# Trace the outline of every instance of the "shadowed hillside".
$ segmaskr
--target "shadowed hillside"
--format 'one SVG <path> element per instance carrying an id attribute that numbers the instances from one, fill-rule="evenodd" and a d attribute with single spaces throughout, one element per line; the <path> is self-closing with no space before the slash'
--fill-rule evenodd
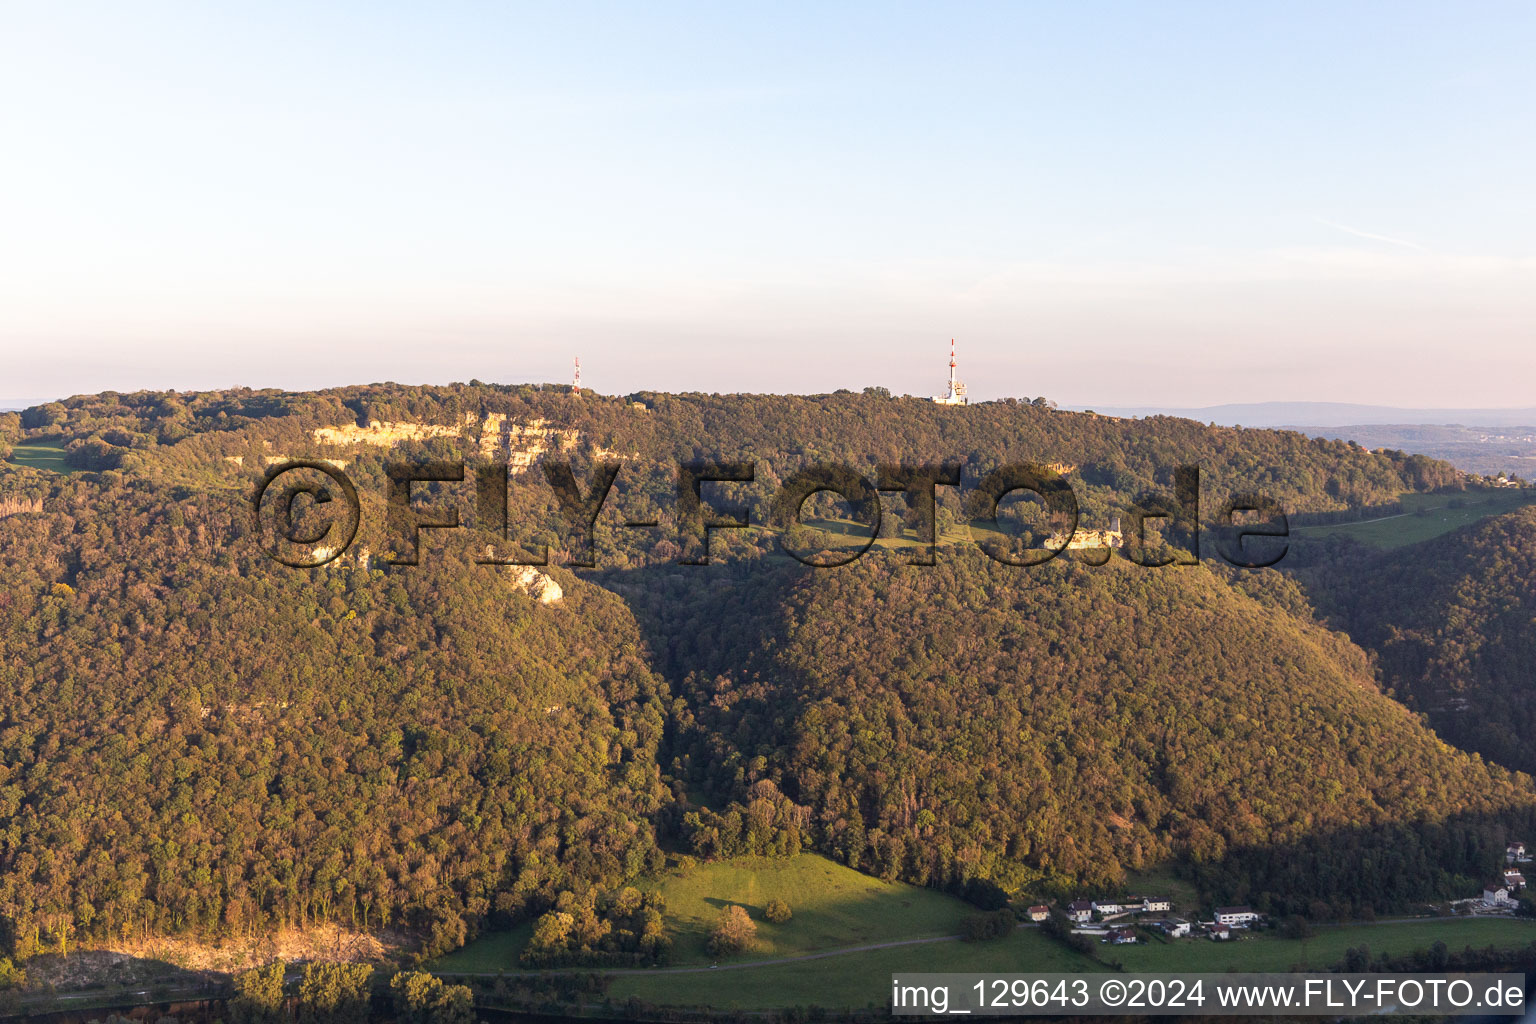
<path id="1" fill-rule="evenodd" d="M 1363 645 L 1378 653 L 1382 681 L 1398 696 L 1427 714 L 1430 722 L 1446 739 L 1508 766 L 1529 772 L 1536 771 L 1536 580 L 1536 509 L 1526 509 L 1484 521 L 1434 540 L 1375 557 L 1357 557 L 1317 571 L 1320 593 L 1343 627 Z"/>
<path id="2" fill-rule="evenodd" d="M 1210 569 L 1089 568 L 1056 562 L 1035 571 L 1001 567 L 974 553 L 954 548 L 937 568 L 903 568 L 869 558 L 844 571 L 779 570 L 615 583 L 634 605 L 688 710 L 673 767 L 715 796 L 739 802 L 731 813 L 695 812 L 685 827 L 699 853 L 755 852 L 781 828 L 796 828 L 819 848 L 871 873 L 947 886 L 981 875 L 1013 889 L 1051 889 L 1075 879 L 1113 885 L 1125 872 L 1174 856 L 1216 863 L 1231 849 L 1289 844 L 1317 831 L 1438 821 L 1461 812 L 1492 813 L 1533 804 L 1530 783 L 1449 748 L 1376 687 L 1365 655 L 1345 639 L 1287 609 L 1306 609 L 1296 588 L 1271 572 L 1239 589 Z M 1452 838 L 1438 851 L 1451 871 L 1462 859 Z M 1429 874 L 1410 882 L 1428 896 L 1444 879 Z M 797 820 L 776 809 L 777 792 L 804 812 Z M 1357 868 L 1342 866 L 1338 887 L 1358 881 Z"/>

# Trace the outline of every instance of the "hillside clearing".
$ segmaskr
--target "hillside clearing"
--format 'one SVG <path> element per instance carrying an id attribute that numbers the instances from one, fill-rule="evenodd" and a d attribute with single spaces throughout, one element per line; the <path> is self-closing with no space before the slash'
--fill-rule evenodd
<path id="1" fill-rule="evenodd" d="M 1391 549 L 1425 541 L 1486 518 L 1506 513 L 1536 502 L 1536 490 L 1513 489 L 1469 492 L 1465 494 L 1403 494 L 1400 499 L 1404 513 L 1359 522 L 1293 527 L 1293 532 L 1308 538 L 1335 536 L 1346 537 L 1377 548 Z"/>
<path id="2" fill-rule="evenodd" d="M 15 465 L 46 471 L 67 473 L 75 471 L 65 463 L 65 449 L 55 441 L 26 442 L 15 445 L 7 461 Z"/>

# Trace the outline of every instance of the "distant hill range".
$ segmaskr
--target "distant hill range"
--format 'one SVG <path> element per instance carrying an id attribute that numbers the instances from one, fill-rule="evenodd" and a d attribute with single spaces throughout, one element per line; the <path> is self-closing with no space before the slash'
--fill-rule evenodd
<path id="1" fill-rule="evenodd" d="M 1353 441 L 1372 449 L 1388 448 L 1424 455 L 1449 462 L 1467 472 L 1490 476 L 1508 474 L 1527 480 L 1536 479 L 1536 426 L 1480 427 L 1475 426 L 1422 424 L 1354 424 L 1340 427 L 1292 427 L 1311 436 Z"/>
<path id="2" fill-rule="evenodd" d="M 1262 402 L 1228 404 L 1197 408 L 1092 406 L 1097 413 L 1126 417 L 1141 417 L 1157 415 L 1177 416 L 1215 424 L 1301 429 L 1355 425 L 1427 424 L 1490 427 L 1536 426 L 1536 407 L 1491 409 L 1411 408 L 1328 402 Z"/>

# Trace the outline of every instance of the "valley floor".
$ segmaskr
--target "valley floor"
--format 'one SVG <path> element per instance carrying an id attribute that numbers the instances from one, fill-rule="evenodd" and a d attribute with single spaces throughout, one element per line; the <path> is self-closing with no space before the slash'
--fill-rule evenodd
<path id="1" fill-rule="evenodd" d="M 764 1010 L 801 1006 L 848 1008 L 887 1005 L 891 974 L 903 971 L 1071 972 L 1112 970 L 1118 965 L 1131 972 L 1182 971 L 1287 971 L 1298 966 L 1322 970 L 1340 962 L 1350 948 L 1368 947 L 1371 954 L 1403 955 L 1444 942 L 1453 954 L 1467 948 L 1522 949 L 1536 942 L 1536 921 L 1511 918 L 1414 918 L 1318 927 L 1308 939 L 1287 939 L 1269 931 L 1257 931 L 1225 944 L 1203 939 L 1155 940 L 1132 946 L 1095 946 L 1096 959 L 1072 951 L 1027 924 L 1000 940 L 961 942 L 956 932 L 974 908 L 942 893 L 873 879 L 819 856 L 806 854 L 787 860 L 748 858 L 700 865 L 690 873 L 652 880 L 667 901 L 666 919 L 674 941 L 674 956 L 668 968 L 609 970 L 608 999 L 617 1005 L 633 998 L 654 1005 Z M 778 927 L 759 920 L 759 946 L 749 955 L 717 961 L 703 946 L 720 908 L 734 903 L 746 906 L 756 920 L 768 899 L 788 900 L 795 917 Z M 516 958 L 533 930 L 529 926 L 484 937 L 432 963 L 434 971 L 447 975 L 529 975 Z"/>

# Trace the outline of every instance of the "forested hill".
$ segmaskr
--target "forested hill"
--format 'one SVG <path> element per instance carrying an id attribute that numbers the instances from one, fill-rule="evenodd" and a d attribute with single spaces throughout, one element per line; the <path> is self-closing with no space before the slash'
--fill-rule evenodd
<path id="1" fill-rule="evenodd" d="M 1308 574 L 1320 581 L 1319 592 L 1340 623 L 1359 643 L 1378 653 L 1383 683 L 1414 707 L 1422 710 L 1446 739 L 1511 767 L 1536 773 L 1536 560 L 1536 509 L 1529 508 L 1474 524 L 1428 542 L 1373 556 L 1341 557 Z"/>
<path id="2" fill-rule="evenodd" d="M 190 494 L 69 477 L 45 512 L 0 517 L 0 936 L 22 955 L 66 941 L 132 939 L 162 934 L 237 937 L 315 922 L 408 928 L 439 951 L 462 943 L 467 928 L 545 907 L 562 888 L 619 882 L 656 863 L 654 817 L 668 799 L 655 758 L 665 724 L 666 692 L 647 667 L 632 618 L 617 597 L 556 569 L 564 599 L 542 604 L 517 585 L 511 572 L 442 561 L 388 574 L 348 561 L 308 573 L 277 566 L 248 540 L 248 509 L 233 495 Z"/>
<path id="3" fill-rule="evenodd" d="M 561 569 L 555 496 L 536 466 L 569 458 L 583 480 L 597 461 L 624 461 L 614 516 L 665 519 L 675 501 L 674 459 L 753 459 L 757 502 L 805 462 L 962 461 L 973 476 L 1012 461 L 1061 461 L 1089 509 L 1106 510 L 1147 488 L 1167 489 L 1173 465 L 1200 463 L 1212 491 L 1265 490 L 1293 510 L 1334 510 L 1462 481 L 1445 465 L 1279 432 L 1218 429 L 1180 420 L 1122 421 L 1009 402 L 954 409 L 872 393 L 813 397 L 637 395 L 625 400 L 531 388 L 381 386 L 299 395 L 248 392 L 87 396 L 0 418 L 0 441 L 64 448 L 66 472 L 0 463 L 0 945 L 23 954 L 64 942 L 181 933 L 216 939 L 325 920 L 364 928 L 401 924 L 441 951 L 480 927 L 543 912 L 562 898 L 656 870 L 667 847 L 708 856 L 818 848 L 874 873 L 951 886 L 986 878 L 1031 897 L 1169 859 L 1199 862 L 1230 895 L 1292 900 L 1252 851 L 1327 850 L 1341 829 L 1366 836 L 1308 887 L 1340 911 L 1466 891 L 1509 839 L 1531 834 L 1532 782 L 1447 747 L 1375 687 L 1362 651 L 1311 621 L 1306 598 L 1277 574 L 1056 562 L 1035 571 L 1004 567 L 959 544 L 928 568 L 897 568 L 882 550 L 843 570 L 810 571 L 763 544 L 712 566 L 679 566 L 663 542 L 625 547 L 610 524 L 597 573 Z M 543 572 L 477 564 L 489 541 L 469 528 L 429 540 L 415 567 L 380 559 L 385 462 L 508 461 L 512 517 L 555 554 Z M 258 541 L 249 503 L 265 466 L 307 454 L 344 464 L 365 506 L 358 544 L 324 568 L 295 570 L 271 560 Z M 466 526 L 486 526 L 468 488 L 456 493 Z"/>
<path id="4" fill-rule="evenodd" d="M 784 569 L 766 599 L 761 570 L 725 588 L 699 587 L 682 574 L 630 595 L 690 710 L 677 768 L 718 799 L 734 798 L 750 808 L 742 823 L 704 819 L 695 833 L 699 848 L 752 841 L 763 779 L 806 808 L 817 845 L 870 872 L 943 885 L 977 874 L 1027 889 L 1089 881 L 1112 887 L 1127 872 L 1173 857 L 1214 864 L 1235 850 L 1303 846 L 1313 837 L 1351 831 L 1366 836 L 1288 907 L 1303 913 L 1311 899 L 1336 900 L 1345 908 L 1398 905 L 1411 896 L 1456 894 L 1491 867 L 1506 833 L 1488 824 L 1513 806 L 1512 828 L 1531 821 L 1532 784 L 1446 746 L 1404 708 L 1376 690 L 1365 656 L 1345 639 L 1285 610 L 1299 604 L 1293 586 L 1275 574 L 1235 584 L 1204 567 L 1165 571 L 1056 564 L 1022 573 L 959 550 L 937 568 L 895 567 L 885 558 L 840 571 Z M 1238 882 L 1230 896 L 1256 896 L 1272 887 L 1261 874 Z M 1392 826 L 1443 822 L 1451 826 L 1405 835 Z"/>
<path id="5" fill-rule="evenodd" d="M 465 385 L 413 387 L 385 384 L 300 393 L 240 390 L 181 394 L 151 392 L 82 396 L 0 417 L 0 445 L 28 438 L 55 438 L 78 468 L 114 469 L 205 485 L 221 479 L 242 481 L 276 455 L 321 454 L 359 460 L 362 471 L 388 448 L 398 456 L 486 456 L 499 451 L 589 459 L 623 458 L 640 468 L 681 459 L 747 459 L 757 462 L 758 489 L 767 497 L 780 479 L 808 462 L 840 462 L 866 472 L 877 462 L 962 462 L 972 479 L 1004 463 L 1035 462 L 1071 467 L 1084 504 L 1101 512 L 1111 499 L 1167 486 L 1174 466 L 1199 463 L 1213 495 L 1259 490 L 1294 512 L 1324 512 L 1390 504 L 1403 492 L 1462 486 L 1463 477 L 1447 464 L 1398 452 L 1368 452 L 1348 442 L 1314 439 L 1295 432 L 1218 427 L 1167 417 L 1131 420 L 1054 410 L 1045 405 L 1010 400 L 950 408 L 921 399 L 891 397 L 881 389 L 817 396 L 640 394 L 619 398 L 528 386 Z M 652 483 L 623 482 L 649 492 L 636 502 L 660 501 L 672 481 L 664 474 Z"/>

